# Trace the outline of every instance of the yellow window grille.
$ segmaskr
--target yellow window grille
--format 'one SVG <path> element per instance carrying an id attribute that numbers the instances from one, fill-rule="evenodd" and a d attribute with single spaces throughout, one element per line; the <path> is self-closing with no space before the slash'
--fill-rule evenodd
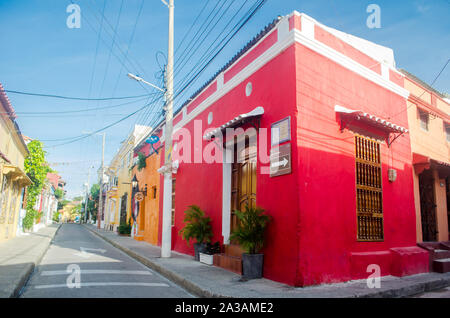
<path id="1" fill-rule="evenodd" d="M 380 143 L 370 138 L 357 135 L 355 137 L 356 182 L 357 230 L 357 239 L 360 241 L 380 241 L 384 240 L 383 225 L 382 186 L 382 180 L 380 150 Z"/>

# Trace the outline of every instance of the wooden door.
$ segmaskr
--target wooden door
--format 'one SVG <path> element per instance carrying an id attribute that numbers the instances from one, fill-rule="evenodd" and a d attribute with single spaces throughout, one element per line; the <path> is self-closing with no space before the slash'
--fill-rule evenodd
<path id="1" fill-rule="evenodd" d="M 436 241 L 437 239 L 436 209 L 436 206 L 434 194 L 434 180 L 431 173 L 431 170 L 425 170 L 419 177 L 420 204 L 421 212 L 422 229 L 423 241 Z"/>
<path id="2" fill-rule="evenodd" d="M 140 232 L 144 232 L 145 230 L 145 207 L 145 196 L 144 198 L 140 203 L 140 213 L 139 230 Z"/>
<path id="3" fill-rule="evenodd" d="M 120 225 L 123 225 L 127 223 L 127 193 L 125 193 L 122 197 L 120 211 Z"/>
<path id="4" fill-rule="evenodd" d="M 230 228 L 231 232 L 237 227 L 238 219 L 234 212 L 235 210 L 244 211 L 247 204 L 252 207 L 256 207 L 256 183 L 257 175 L 256 154 L 255 147 L 250 147 L 247 142 L 245 149 L 238 153 L 236 145 L 234 153 L 235 157 L 232 166 L 232 177 L 231 200 L 231 220 Z"/>

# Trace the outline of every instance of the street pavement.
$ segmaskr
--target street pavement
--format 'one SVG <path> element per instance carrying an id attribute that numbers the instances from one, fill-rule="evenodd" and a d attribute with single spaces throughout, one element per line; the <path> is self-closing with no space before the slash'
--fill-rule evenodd
<path id="1" fill-rule="evenodd" d="M 262 298 L 335 298 L 372 297 L 387 297 L 391 298 L 404 297 L 410 297 L 422 293 L 445 288 L 450 285 L 450 273 L 426 273 L 402 277 L 385 276 L 381 277 L 380 288 L 370 288 L 365 279 L 346 282 L 299 288 L 293 287 L 266 279 L 242 280 L 240 275 L 231 272 L 215 266 L 210 266 L 194 260 L 194 257 L 172 251 L 171 258 L 160 258 L 161 251 L 159 246 L 155 246 L 143 241 L 136 241 L 130 237 L 118 236 L 115 232 L 98 229 L 91 225 L 84 225 L 84 227 L 111 244 L 147 266 L 155 270 L 192 293 L 202 297 Z"/>
<path id="2" fill-rule="evenodd" d="M 121 298 L 189 298 L 193 296 L 183 289 L 135 260 L 90 232 L 85 227 L 75 224 L 63 224 L 54 239 L 47 252 L 22 291 L 20 297 L 29 298 Z"/>
<path id="3" fill-rule="evenodd" d="M 415 298 L 450 298 L 450 287 L 449 287 L 442 289 L 420 294 L 415 296 Z"/>

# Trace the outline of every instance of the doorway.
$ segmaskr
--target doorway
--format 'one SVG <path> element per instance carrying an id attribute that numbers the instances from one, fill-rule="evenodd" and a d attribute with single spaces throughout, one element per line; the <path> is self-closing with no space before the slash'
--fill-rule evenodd
<path id="1" fill-rule="evenodd" d="M 127 198 L 128 194 L 126 192 L 122 197 L 121 201 L 120 214 L 120 225 L 125 225 L 127 222 Z"/>
<path id="2" fill-rule="evenodd" d="M 235 143 L 234 148 L 234 159 L 232 165 L 231 194 L 231 206 L 230 231 L 232 232 L 237 228 L 239 220 L 234 210 L 244 211 L 247 204 L 251 207 L 256 207 L 256 192 L 257 170 L 257 158 L 256 143 L 250 143 L 248 136 L 245 140 L 245 147 L 238 147 L 239 143 Z"/>
<path id="3" fill-rule="evenodd" d="M 437 233 L 436 210 L 436 205 L 434 184 L 434 180 L 431 169 L 422 172 L 419 176 L 420 205 L 422 228 L 423 242 L 436 241 L 437 239 Z"/>

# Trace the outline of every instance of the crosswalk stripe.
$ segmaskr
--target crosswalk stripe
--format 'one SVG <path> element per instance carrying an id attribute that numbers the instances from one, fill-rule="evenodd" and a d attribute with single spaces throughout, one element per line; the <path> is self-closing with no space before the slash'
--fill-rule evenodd
<path id="1" fill-rule="evenodd" d="M 138 283 L 116 282 L 90 282 L 88 283 L 80 283 L 79 286 L 82 287 L 89 287 L 110 286 L 131 286 L 152 287 L 169 287 L 169 285 L 162 283 Z M 67 284 L 54 284 L 52 285 L 37 285 L 36 284 L 35 289 L 39 289 L 60 288 L 69 288 Z M 78 289 L 76 288 L 71 288 L 74 289 Z"/>
<path id="2" fill-rule="evenodd" d="M 82 270 L 81 269 L 80 274 L 113 274 L 134 275 L 153 275 L 151 272 L 147 271 L 141 271 L 135 270 L 137 271 L 129 270 Z M 63 275 L 67 275 L 71 274 L 71 272 L 69 273 L 65 270 L 55 270 L 53 271 L 43 271 L 41 272 L 41 276 L 48 276 Z"/>

